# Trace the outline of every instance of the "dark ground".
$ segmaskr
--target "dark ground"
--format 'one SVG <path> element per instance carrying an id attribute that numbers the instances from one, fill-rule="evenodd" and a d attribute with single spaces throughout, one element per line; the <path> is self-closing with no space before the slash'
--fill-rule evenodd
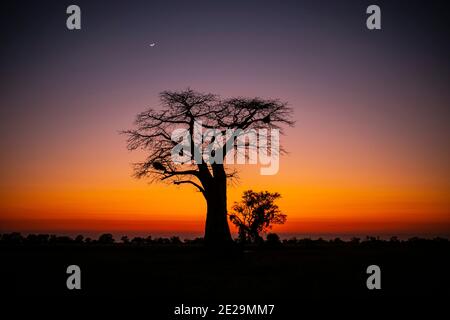
<path id="1" fill-rule="evenodd" d="M 145 299 L 150 305 L 186 303 L 283 303 L 291 306 L 302 301 L 367 301 L 371 299 L 383 299 L 389 301 L 412 298 L 416 301 L 440 299 L 444 300 L 449 298 L 449 241 L 402 242 L 398 243 L 373 241 L 358 244 L 346 243 L 333 243 L 252 247 L 214 251 L 195 245 L 166 245 L 138 246 L 118 244 L 109 245 L 93 244 L 38 244 L 0 245 L 1 292 L 11 297 L 22 296 L 89 296 L 95 299 L 100 296 L 122 299 L 128 298 Z M 81 267 L 82 289 L 70 291 L 66 288 L 66 267 L 72 263 Z M 374 263 L 381 268 L 381 290 L 368 290 L 366 286 L 366 267 Z"/>

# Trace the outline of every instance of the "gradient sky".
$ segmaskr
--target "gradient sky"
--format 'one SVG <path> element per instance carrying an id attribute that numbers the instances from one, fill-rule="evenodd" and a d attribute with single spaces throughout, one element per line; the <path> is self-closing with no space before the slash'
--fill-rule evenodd
<path id="1" fill-rule="evenodd" d="M 279 205 L 288 216 L 288 222 L 274 231 L 291 235 L 397 235 L 450 236 L 450 105 L 449 82 L 450 78 L 449 13 L 443 2 L 377 1 L 382 10 L 382 31 L 368 31 L 365 26 L 367 1 L 283 1 L 137 1 L 36 1 L 32 4 L 22 1 L 6 1 L 1 11 L 0 140 L 0 231 L 76 233 L 109 231 L 133 234 L 202 234 L 206 208 L 201 194 L 186 186 L 153 185 L 132 178 L 131 163 L 141 160 L 143 155 L 126 151 L 125 137 L 118 134 L 119 130 L 131 128 L 135 115 L 148 107 L 158 107 L 158 93 L 164 90 L 192 89 L 219 94 L 223 97 L 257 96 L 288 101 L 295 111 L 296 126 L 287 130 L 282 142 L 290 154 L 281 159 L 280 172 L 274 176 L 260 176 L 258 166 L 240 166 L 240 182 L 229 189 L 229 206 L 247 189 L 277 191 L 284 196 Z M 82 31 L 66 30 L 66 6 L 77 3 L 82 9 Z"/>

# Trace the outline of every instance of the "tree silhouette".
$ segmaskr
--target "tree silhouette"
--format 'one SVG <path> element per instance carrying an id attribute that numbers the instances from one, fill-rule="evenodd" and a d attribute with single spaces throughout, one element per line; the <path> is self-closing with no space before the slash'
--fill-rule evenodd
<path id="1" fill-rule="evenodd" d="M 255 192 L 251 190 L 246 190 L 243 195 L 241 203 L 235 202 L 233 208 L 234 213 L 229 216 L 230 221 L 238 227 L 240 241 L 245 242 L 249 240 L 255 242 L 260 242 L 262 239 L 260 235 L 261 232 L 266 232 L 271 229 L 273 224 L 284 224 L 286 220 L 287 216 L 281 213 L 280 209 L 274 202 L 282 196 L 278 193 L 271 193 L 267 191 L 259 192 Z"/>
<path id="2" fill-rule="evenodd" d="M 111 244 L 115 242 L 115 241 L 112 234 L 108 233 L 106 233 L 99 236 L 98 243 L 105 244 Z"/>
<path id="3" fill-rule="evenodd" d="M 84 237 L 83 235 L 77 235 L 75 239 L 73 240 L 77 243 L 83 243 Z"/>
<path id="4" fill-rule="evenodd" d="M 148 154 L 146 160 L 134 165 L 135 177 L 140 178 L 148 178 L 152 181 L 166 181 L 177 185 L 188 184 L 193 186 L 202 193 L 207 205 L 207 212 L 204 237 L 206 243 L 215 245 L 231 243 L 232 239 L 227 221 L 227 180 L 235 176 L 237 172 L 225 168 L 223 162 L 231 143 L 234 148 L 237 138 L 234 134 L 225 144 L 217 146 L 214 142 L 214 137 L 210 139 L 201 139 L 201 149 L 198 145 L 196 137 L 195 125 L 200 121 L 203 127 L 223 134 L 226 130 L 275 129 L 282 131 L 281 125 L 294 125 L 291 120 L 292 111 L 286 104 L 276 100 L 266 100 L 259 98 L 234 98 L 222 100 L 217 95 L 200 93 L 189 89 L 182 91 L 165 91 L 160 94 L 160 98 L 162 106 L 160 110 L 149 109 L 137 115 L 134 129 L 122 132 L 127 135 L 127 145 L 129 150 L 144 149 Z M 173 148 L 180 142 L 172 140 L 172 133 L 179 128 L 185 129 L 188 133 L 188 138 L 190 145 L 190 154 L 179 154 L 189 158 L 184 164 L 174 162 L 171 156 Z M 206 161 L 196 161 L 199 157 L 204 160 L 204 152 L 206 148 L 214 158 L 223 160 L 215 163 L 210 163 Z"/>
<path id="5" fill-rule="evenodd" d="M 275 233 L 268 233 L 266 237 L 266 243 L 270 245 L 281 245 L 281 242 L 279 236 Z"/>

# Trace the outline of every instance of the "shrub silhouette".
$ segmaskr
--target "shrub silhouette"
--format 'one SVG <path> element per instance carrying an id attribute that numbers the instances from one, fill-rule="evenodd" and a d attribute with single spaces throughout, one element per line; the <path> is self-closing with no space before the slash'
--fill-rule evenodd
<path id="1" fill-rule="evenodd" d="M 13 232 L 11 233 L 2 235 L 2 242 L 8 244 L 19 244 L 24 242 L 24 239 L 20 232 Z"/>
<path id="2" fill-rule="evenodd" d="M 111 233 L 105 233 L 100 236 L 98 240 L 98 243 L 103 244 L 113 244 L 115 241 Z"/>
<path id="3" fill-rule="evenodd" d="M 171 244 L 179 245 L 183 243 L 182 242 L 178 236 L 172 236 L 170 239 Z"/>
<path id="4" fill-rule="evenodd" d="M 136 246 L 143 245 L 145 243 L 145 239 L 141 237 L 135 237 L 131 240 L 131 244 L 134 245 L 138 245 Z"/>
<path id="5" fill-rule="evenodd" d="M 26 238 L 26 243 L 35 244 L 47 244 L 49 240 L 50 235 L 46 234 L 29 234 Z"/>
<path id="6" fill-rule="evenodd" d="M 279 236 L 275 233 L 268 233 L 266 237 L 266 243 L 269 245 L 281 245 L 281 242 Z"/>
<path id="7" fill-rule="evenodd" d="M 122 236 L 121 239 L 122 243 L 127 244 L 131 243 L 130 242 L 129 238 L 127 237 L 129 236 L 124 235 L 126 236 Z"/>

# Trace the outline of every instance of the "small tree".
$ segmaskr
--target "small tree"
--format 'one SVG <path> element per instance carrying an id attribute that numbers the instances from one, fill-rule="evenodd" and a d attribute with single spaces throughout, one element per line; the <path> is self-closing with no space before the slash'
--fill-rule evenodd
<path id="1" fill-rule="evenodd" d="M 274 202 L 282 196 L 278 193 L 271 193 L 267 191 L 259 192 L 249 190 L 244 192 L 241 203 L 235 202 L 232 208 L 234 213 L 229 216 L 230 221 L 237 226 L 239 233 L 239 241 L 244 242 L 249 241 L 258 242 L 262 240 L 260 233 L 265 232 L 271 229 L 273 224 L 284 224 L 287 216 L 281 213 L 280 209 Z"/>

